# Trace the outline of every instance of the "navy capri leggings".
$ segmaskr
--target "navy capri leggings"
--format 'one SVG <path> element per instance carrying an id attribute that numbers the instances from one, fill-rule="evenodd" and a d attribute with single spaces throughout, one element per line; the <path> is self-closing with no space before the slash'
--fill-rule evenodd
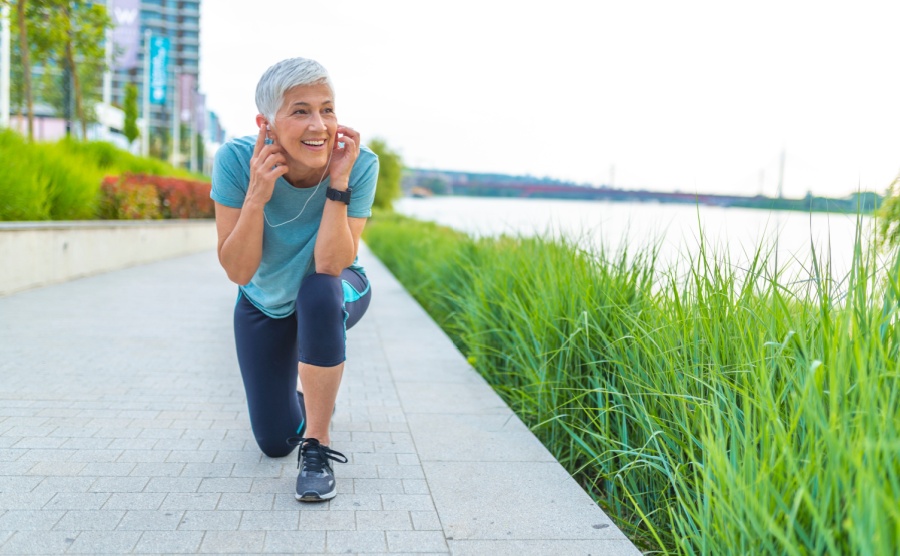
<path id="1" fill-rule="evenodd" d="M 238 359 L 247 399 L 252 430 L 260 449 L 269 457 L 283 457 L 294 449 L 285 440 L 300 433 L 303 421 L 296 392 L 298 362 L 325 367 L 335 366 L 345 361 L 346 330 L 358 322 L 368 308 L 371 292 L 368 281 L 363 273 L 346 268 L 339 277 L 323 274 L 312 274 L 303 280 L 297 297 L 295 314 L 284 318 L 273 318 L 264 314 L 241 294 L 234 310 L 234 328 Z"/>

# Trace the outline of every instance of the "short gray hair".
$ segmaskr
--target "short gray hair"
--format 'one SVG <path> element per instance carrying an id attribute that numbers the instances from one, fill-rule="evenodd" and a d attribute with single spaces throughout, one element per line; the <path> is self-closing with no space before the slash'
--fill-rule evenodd
<path id="1" fill-rule="evenodd" d="M 298 57 L 284 60 L 277 63 L 266 70 L 258 82 L 256 92 L 256 102 L 258 110 L 269 122 L 273 124 L 276 113 L 282 106 L 286 91 L 297 86 L 320 84 L 326 84 L 334 96 L 334 88 L 327 70 L 320 64 L 314 60 Z"/>

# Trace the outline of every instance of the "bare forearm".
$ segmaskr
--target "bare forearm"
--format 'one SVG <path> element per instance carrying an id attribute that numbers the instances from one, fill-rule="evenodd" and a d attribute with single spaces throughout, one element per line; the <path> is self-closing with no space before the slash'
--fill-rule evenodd
<path id="1" fill-rule="evenodd" d="M 316 268 L 316 272 L 336 276 L 340 274 L 342 270 L 350 266 L 355 258 L 356 250 L 352 234 L 350 230 L 347 213 L 347 205 L 341 202 L 327 200 L 325 206 L 316 241 L 314 253 Z"/>
<path id="2" fill-rule="evenodd" d="M 241 285 L 247 284 L 253 276 L 258 268 L 262 257 L 262 250 L 264 222 L 263 207 L 251 201 L 245 203 L 234 229 L 224 242 L 219 252 L 219 259 L 230 280 Z"/>

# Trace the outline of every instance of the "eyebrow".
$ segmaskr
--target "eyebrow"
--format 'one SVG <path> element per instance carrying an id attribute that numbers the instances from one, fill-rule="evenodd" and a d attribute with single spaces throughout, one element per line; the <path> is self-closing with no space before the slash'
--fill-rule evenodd
<path id="1" fill-rule="evenodd" d="M 310 104 L 304 101 L 298 101 L 293 103 L 289 106 L 311 106 Z M 325 101 L 321 104 L 333 104 L 333 101 L 330 99 Z"/>

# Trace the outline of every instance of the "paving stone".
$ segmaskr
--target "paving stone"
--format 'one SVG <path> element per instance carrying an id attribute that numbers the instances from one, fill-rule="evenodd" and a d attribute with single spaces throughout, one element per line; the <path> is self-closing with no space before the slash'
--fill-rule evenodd
<path id="1" fill-rule="evenodd" d="M 213 461 L 217 463 L 257 463 L 261 461 L 261 457 L 265 457 L 260 452 L 248 451 L 232 451 L 222 450 L 217 452 Z"/>
<path id="2" fill-rule="evenodd" d="M 372 479 L 379 478 L 377 465 L 361 465 L 360 464 L 340 464 L 336 470 L 339 473 L 340 479 Z M 296 476 L 297 472 L 294 465 L 286 466 L 285 473 L 289 475 Z"/>
<path id="3" fill-rule="evenodd" d="M 79 532 L 18 531 L 0 547 L 0 553 L 5 554 L 58 554 L 65 553 L 75 541 Z"/>
<path id="4" fill-rule="evenodd" d="M 351 461 L 353 464 L 364 465 L 374 465 L 378 466 L 389 465 L 398 465 L 398 455 L 391 453 L 353 453 Z M 418 460 L 414 463 L 418 464 Z"/>
<path id="5" fill-rule="evenodd" d="M 104 505 L 111 495 L 108 493 L 56 493 L 51 500 L 44 505 L 42 509 L 49 510 L 98 510 Z M 112 510 L 118 508 L 108 508 Z"/>
<path id="6" fill-rule="evenodd" d="M 304 530 L 356 530 L 355 512 L 350 510 L 337 510 L 331 509 L 328 511 L 303 511 L 312 504 L 303 504 L 300 514 L 300 523 L 299 527 Z"/>
<path id="7" fill-rule="evenodd" d="M 306 503 L 296 500 L 293 489 L 289 489 L 290 494 L 282 492 L 274 494 L 273 510 L 300 510 L 304 512 L 327 511 L 331 511 L 333 500 L 328 502 L 320 503 Z"/>
<path id="8" fill-rule="evenodd" d="M 181 530 L 223 530 L 232 531 L 237 530 L 240 522 L 241 515 L 241 511 L 225 511 L 221 510 L 213 511 L 200 511 L 190 510 L 186 511 L 178 527 Z"/>
<path id="9" fill-rule="evenodd" d="M 149 479 L 145 477 L 100 477 L 91 485 L 89 490 L 92 492 L 141 492 L 148 483 Z"/>
<path id="10" fill-rule="evenodd" d="M 294 493 L 296 477 L 283 477 L 278 479 L 252 479 L 251 492 L 256 493 L 271 493 L 275 494 L 282 493 Z"/>
<path id="11" fill-rule="evenodd" d="M 184 514 L 182 510 L 129 510 L 125 515 L 117 527 L 120 530 L 136 530 L 140 531 L 155 530 L 175 530 L 178 526 Z"/>
<path id="12" fill-rule="evenodd" d="M 5 448 L 0 450 L 0 461 L 14 461 L 18 460 L 24 456 L 26 452 L 30 452 L 30 450 Z M 37 459 L 29 459 L 26 461 L 40 461 L 45 458 L 38 457 Z M 50 455 L 50 451 L 48 451 L 47 455 Z M 47 459 L 52 459 L 48 457 Z"/>
<path id="13" fill-rule="evenodd" d="M 427 495 L 397 494 L 385 494 L 381 495 L 383 506 L 385 510 L 405 510 L 409 511 L 420 510 L 433 510 L 434 506 L 431 496 Z"/>
<path id="14" fill-rule="evenodd" d="M 445 531 L 456 540 L 473 539 L 513 540 L 518 539 L 607 539 L 624 538 L 622 534 L 579 486 L 558 463 L 523 462 L 427 462 L 424 465 L 430 488 Z M 459 503 L 459 492 L 465 491 L 469 479 L 474 476 L 480 477 L 479 498 L 489 500 L 503 500 L 507 511 L 498 513 L 491 505 L 464 505 Z M 522 489 L 521 484 L 541 484 L 542 489 Z M 528 509 L 535 506 L 542 507 L 542 512 L 533 512 Z M 608 525 L 598 529 L 597 524 Z"/>
<path id="15" fill-rule="evenodd" d="M 161 492 L 165 493 L 178 492 L 196 492 L 200 486 L 202 479 L 193 477 L 152 477 L 145 488 L 145 492 Z"/>
<path id="16" fill-rule="evenodd" d="M 219 553 L 250 554 L 262 552 L 265 540 L 265 532 L 259 531 L 208 531 L 205 535 L 198 553 Z"/>
<path id="17" fill-rule="evenodd" d="M 205 492 L 219 492 L 223 493 L 228 492 L 249 493 L 253 482 L 253 480 L 249 478 L 203 478 L 198 491 Z"/>
<path id="18" fill-rule="evenodd" d="M 354 488 L 354 492 L 358 494 L 400 494 L 404 493 L 404 488 L 402 480 L 398 479 L 353 479 Z"/>
<path id="19" fill-rule="evenodd" d="M 68 531 L 100 530 L 104 531 L 115 530 L 125 513 L 124 511 L 99 510 L 81 511 L 73 511 L 66 512 L 64 516 L 59 520 L 53 528 L 57 530 Z"/>
<path id="20" fill-rule="evenodd" d="M 148 440 L 140 438 L 119 438 L 111 441 L 107 447 L 108 449 L 127 450 L 136 450 L 141 451 L 155 448 L 157 440 L 148 441 Z"/>
<path id="21" fill-rule="evenodd" d="M 32 492 L 44 479 L 43 477 L 21 476 L 0 476 L 0 492 L 8 493 L 11 492 Z"/>
<path id="22" fill-rule="evenodd" d="M 384 552 L 386 548 L 385 533 L 380 531 L 332 531 L 326 533 L 327 548 L 329 553 L 361 553 Z"/>
<path id="23" fill-rule="evenodd" d="M 80 470 L 79 475 L 84 476 L 108 477 L 113 476 L 127 476 L 134 470 L 137 464 L 129 463 L 108 462 L 106 463 L 88 463 Z"/>
<path id="24" fill-rule="evenodd" d="M 268 510 L 272 509 L 274 498 L 274 493 L 223 493 L 218 504 L 217 509 L 224 510 Z"/>
<path id="25" fill-rule="evenodd" d="M 331 510 L 374 510 L 389 509 L 383 507 L 381 499 L 382 495 L 370 494 L 357 494 L 344 494 L 336 497 L 329 502 Z"/>
<path id="26" fill-rule="evenodd" d="M 40 484 L 35 487 L 34 492 L 46 491 L 51 492 L 88 492 L 90 488 L 98 479 L 94 477 L 45 477 Z"/>
<path id="27" fill-rule="evenodd" d="M 11 462 L 0 462 L 0 476 L 19 476 L 29 474 L 29 470 L 33 468 L 37 465 L 40 465 L 45 462 L 38 463 L 27 461 L 15 461 Z"/>
<path id="28" fill-rule="evenodd" d="M 438 514 L 434 511 L 411 511 L 410 514 L 413 524 L 414 530 L 441 530 L 442 528 Z"/>
<path id="29" fill-rule="evenodd" d="M 231 474 L 234 464 L 228 463 L 188 463 L 184 465 L 181 476 L 188 477 L 203 477 L 218 478 L 227 477 Z"/>
<path id="30" fill-rule="evenodd" d="M 212 510 L 216 509 L 221 495 L 217 493 L 171 493 L 166 495 L 160 509 L 167 510 Z"/>
<path id="31" fill-rule="evenodd" d="M 356 511 L 356 530 L 409 530 L 413 529 L 410 517 L 409 512 L 405 511 Z"/>
<path id="32" fill-rule="evenodd" d="M 300 517 L 300 511 L 244 511 L 242 517 L 239 527 L 240 530 L 255 530 L 259 531 L 272 530 L 292 531 L 297 530 Z"/>
<path id="33" fill-rule="evenodd" d="M 55 495 L 55 493 L 45 492 L 0 492 L 0 508 L 11 510 L 18 510 L 39 509 L 45 506 Z"/>
<path id="34" fill-rule="evenodd" d="M 217 453 L 218 452 L 212 451 L 186 450 L 173 450 L 168 456 L 166 461 L 171 462 L 187 463 L 191 462 L 198 463 L 212 463 Z"/>
<path id="35" fill-rule="evenodd" d="M 130 552 L 137 543 L 142 533 L 135 531 L 86 531 L 79 534 L 75 541 L 66 553 L 71 554 L 122 554 Z"/>
<path id="36" fill-rule="evenodd" d="M 133 476 L 154 477 L 179 477 L 186 466 L 184 463 L 135 463 L 132 472 L 129 474 Z"/>
<path id="37" fill-rule="evenodd" d="M 602 541 L 556 540 L 501 541 L 471 540 L 454 540 L 447 540 L 453 556 L 481 556 L 487 554 L 494 556 L 544 556 L 550 554 L 558 554 L 592 556 L 638 556 L 642 554 L 628 541 L 606 540 Z"/>
<path id="38" fill-rule="evenodd" d="M 404 493 L 409 494 L 430 494 L 430 492 L 426 481 L 417 479 L 404 479 L 403 482 Z"/>
<path id="39" fill-rule="evenodd" d="M 424 474 L 420 465 L 379 465 L 377 468 L 378 477 L 388 479 L 424 479 Z"/>
<path id="40" fill-rule="evenodd" d="M 195 553 L 199 547 L 203 538 L 203 531 L 144 531 L 134 550 L 135 553 L 159 554 L 162 553 Z"/>
<path id="41" fill-rule="evenodd" d="M 47 531 L 52 530 L 54 526 L 63 516 L 67 512 L 57 510 L 53 511 L 31 510 L 11 510 L 0 516 L 0 530 L 18 531 L 19 530 L 30 530 Z"/>
<path id="42" fill-rule="evenodd" d="M 297 554 L 320 554 L 325 553 L 326 535 L 326 531 L 321 531 L 300 530 L 298 531 L 266 531 L 265 536 L 264 553 L 270 553 Z"/>
<path id="43" fill-rule="evenodd" d="M 391 552 L 439 552 L 449 550 L 442 531 L 387 531 L 386 534 L 388 546 Z"/>
<path id="44" fill-rule="evenodd" d="M 166 493 L 115 493 L 110 495 L 103 508 L 109 510 L 152 510 L 159 509 L 166 497 Z"/>
<path id="45" fill-rule="evenodd" d="M 59 448 L 68 440 L 67 438 L 51 437 L 37 437 L 31 436 L 27 437 L 21 438 L 12 445 L 13 448 L 20 449 L 34 449 Z"/>
<path id="46" fill-rule="evenodd" d="M 283 464 L 266 462 L 258 463 L 236 463 L 231 471 L 231 477 L 244 477 L 277 478 L 282 476 L 282 472 Z"/>
<path id="47" fill-rule="evenodd" d="M 121 455 L 115 460 L 121 462 L 146 463 L 157 463 L 166 461 L 166 460 L 170 452 L 163 450 L 123 450 Z"/>

